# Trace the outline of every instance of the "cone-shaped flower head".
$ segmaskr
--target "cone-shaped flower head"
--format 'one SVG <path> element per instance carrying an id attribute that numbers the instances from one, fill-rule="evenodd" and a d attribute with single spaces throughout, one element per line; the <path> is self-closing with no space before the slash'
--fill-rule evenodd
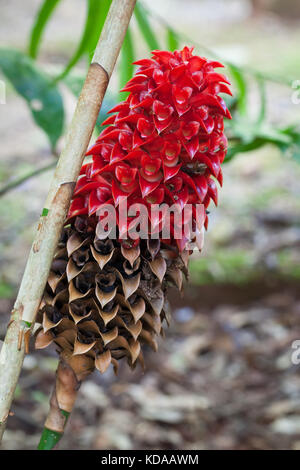
<path id="1" fill-rule="evenodd" d="M 187 275 L 187 264 L 190 253 L 187 243 L 193 239 L 201 249 L 201 231 L 203 223 L 207 227 L 207 215 L 204 211 L 200 223 L 197 217 L 197 205 L 207 208 L 211 199 L 217 204 L 217 181 L 222 184 L 221 165 L 226 155 L 227 141 L 224 132 L 223 118 L 231 116 L 219 93 L 230 93 L 227 77 L 215 71 L 221 64 L 192 54 L 192 49 L 185 47 L 181 52 L 153 51 L 152 59 L 137 60 L 138 70 L 122 91 L 128 91 L 130 96 L 110 111 L 111 116 L 104 122 L 106 126 L 88 153 L 89 162 L 83 165 L 75 190 L 67 221 L 54 259 L 38 317 L 42 325 L 37 337 L 36 346 L 42 348 L 54 342 L 65 355 L 74 358 L 91 370 L 95 367 L 103 373 L 112 362 L 116 370 L 119 358 L 125 357 L 132 368 L 138 360 L 143 363 L 141 344 L 146 343 L 156 350 L 155 335 L 162 334 L 162 322 L 169 319 L 167 296 L 168 285 L 172 284 L 181 289 L 183 275 Z M 167 217 L 152 214 L 154 204 L 163 204 L 167 207 L 177 204 L 182 210 L 189 207 L 193 228 L 191 236 L 175 237 L 175 231 L 183 232 L 183 221 L 179 223 L 175 216 L 168 217 L 171 226 L 168 238 L 163 231 Z M 125 200 L 128 208 L 138 203 L 146 207 L 146 218 L 157 237 L 150 238 L 132 237 L 130 229 L 137 220 L 132 216 L 123 216 L 122 204 Z M 105 236 L 100 230 L 103 219 L 101 208 L 111 205 L 116 211 L 115 224 L 116 238 Z"/>

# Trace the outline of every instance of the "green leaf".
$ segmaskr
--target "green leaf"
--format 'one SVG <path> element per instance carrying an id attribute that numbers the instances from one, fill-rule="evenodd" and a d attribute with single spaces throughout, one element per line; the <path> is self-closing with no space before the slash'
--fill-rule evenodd
<path id="1" fill-rule="evenodd" d="M 134 50 L 132 38 L 130 30 L 128 29 L 125 36 L 121 51 L 120 72 L 120 88 L 123 88 L 126 84 L 133 76 L 134 67 L 132 63 L 134 60 Z M 125 99 L 128 93 L 123 92 L 120 99 Z"/>
<path id="2" fill-rule="evenodd" d="M 298 162 L 296 163 L 300 163 L 300 129 L 298 125 L 292 125 L 290 126 L 285 128 L 280 131 L 283 135 L 289 136 L 290 140 L 291 139 L 289 143 L 281 143 L 277 142 L 276 144 L 283 153 L 288 155 L 290 156 Z"/>
<path id="3" fill-rule="evenodd" d="M 64 111 L 62 97 L 57 87 L 43 72 L 38 69 L 33 60 L 26 55 L 19 51 L 11 49 L 0 49 L 0 68 L 5 76 L 11 83 L 15 89 L 27 102 L 33 117 L 38 126 L 46 133 L 50 141 L 52 149 L 54 149 L 58 139 L 62 134 L 64 118 Z"/>
<path id="4" fill-rule="evenodd" d="M 89 60 L 91 61 L 97 44 L 108 12 L 111 4 L 111 0 L 98 0 L 97 6 L 94 10 L 94 26 L 91 31 L 87 46 L 87 50 L 89 55 Z"/>
<path id="5" fill-rule="evenodd" d="M 57 77 L 57 80 L 61 80 L 65 77 L 84 54 L 87 53 L 91 56 L 93 56 L 94 50 L 98 41 L 106 16 L 108 10 L 111 2 L 107 0 L 88 0 L 88 5 L 86 19 L 84 29 L 80 41 L 76 50 L 67 65 L 63 72 Z"/>
<path id="6" fill-rule="evenodd" d="M 234 145 L 229 145 L 228 151 L 224 161 L 224 163 L 227 163 L 233 159 L 237 154 L 255 150 L 263 146 L 266 142 L 262 139 L 254 139 L 250 142 L 245 144 L 243 143 L 238 143 Z"/>
<path id="7" fill-rule="evenodd" d="M 179 43 L 178 38 L 175 31 L 169 27 L 167 29 L 167 48 L 172 51 L 177 50 L 179 46 Z"/>
<path id="8" fill-rule="evenodd" d="M 63 78 L 63 81 L 68 87 L 75 97 L 79 97 L 81 91 L 85 80 L 85 77 L 81 75 L 76 75 L 72 72 Z"/>
<path id="9" fill-rule="evenodd" d="M 260 98 L 260 107 L 256 123 L 259 127 L 262 124 L 265 118 L 266 112 L 266 95 L 265 82 L 262 78 L 258 77 L 257 80 Z"/>
<path id="10" fill-rule="evenodd" d="M 247 113 L 247 83 L 242 72 L 241 71 L 237 66 L 230 64 L 228 67 L 235 82 L 239 93 L 237 107 L 241 115 L 246 115 Z"/>
<path id="11" fill-rule="evenodd" d="M 239 115 L 235 115 L 232 120 L 225 123 L 226 129 L 230 129 L 234 137 L 240 140 L 243 144 L 251 142 L 255 136 L 257 131 L 257 125 L 251 121 L 247 118 Z"/>
<path id="12" fill-rule="evenodd" d="M 240 137 L 236 134 L 229 140 L 229 148 L 224 163 L 227 163 L 235 157 L 239 153 L 255 150 L 267 144 L 272 144 L 277 146 L 283 154 L 284 153 L 289 152 L 293 158 L 297 160 L 299 158 L 300 148 L 300 134 L 291 128 L 281 129 L 272 128 L 267 125 L 262 125 L 258 130 L 252 123 L 252 131 L 251 130 L 251 122 L 249 126 L 249 138 L 252 133 L 252 138 L 247 140 L 240 139 Z M 255 134 L 254 132 L 256 128 L 257 132 Z"/>
<path id="13" fill-rule="evenodd" d="M 291 149 L 292 158 L 296 161 L 297 161 L 298 164 L 300 164 L 300 142 L 299 144 L 292 146 Z"/>
<path id="14" fill-rule="evenodd" d="M 147 13 L 146 9 L 139 3 L 137 3 L 135 7 L 134 12 L 140 31 L 144 38 L 148 46 L 151 50 L 160 49 L 159 43 L 158 42 L 151 28 L 150 24 L 148 20 Z"/>
<path id="15" fill-rule="evenodd" d="M 39 46 L 40 48 L 40 41 L 45 28 L 47 23 L 59 2 L 61 0 L 44 0 L 43 4 L 39 10 L 37 15 L 33 26 L 31 31 L 28 52 L 31 58 L 35 58 L 37 57 Z"/>
<path id="16" fill-rule="evenodd" d="M 6 282 L 0 280 L 0 298 L 7 298 L 9 299 L 13 297 L 14 295 L 14 290 L 13 286 L 12 286 Z"/>
<path id="17" fill-rule="evenodd" d="M 292 144 L 293 140 L 291 136 L 284 133 L 279 129 L 273 128 L 267 125 L 261 127 L 257 133 L 257 137 L 263 139 L 267 143 L 272 143 L 280 145 L 288 145 Z"/>

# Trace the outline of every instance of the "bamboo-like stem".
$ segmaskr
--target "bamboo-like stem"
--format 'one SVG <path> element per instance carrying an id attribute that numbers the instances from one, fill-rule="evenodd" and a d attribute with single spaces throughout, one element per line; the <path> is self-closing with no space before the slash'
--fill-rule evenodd
<path id="1" fill-rule="evenodd" d="M 70 126 L 67 133 L 65 146 L 60 156 L 50 187 L 31 249 L 17 298 L 14 307 L 0 355 L 0 441 L 3 434 L 24 358 L 25 350 L 45 286 L 56 246 L 66 217 L 73 191 L 95 124 L 105 92 L 117 58 L 135 5 L 135 0 L 113 0 L 108 14 L 90 67 Z"/>
<path id="2" fill-rule="evenodd" d="M 71 352 L 64 352 L 61 355 L 56 374 L 56 379 L 50 402 L 50 408 L 38 447 L 38 450 L 51 450 L 56 446 L 62 437 L 70 414 L 74 406 L 78 391 L 82 380 L 86 378 L 94 369 L 94 363 L 93 359 L 86 356 L 73 356 Z"/>

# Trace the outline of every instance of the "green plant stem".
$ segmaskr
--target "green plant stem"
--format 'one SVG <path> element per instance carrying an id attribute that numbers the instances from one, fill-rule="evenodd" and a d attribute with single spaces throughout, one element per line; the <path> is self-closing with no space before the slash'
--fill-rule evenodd
<path id="1" fill-rule="evenodd" d="M 64 432 L 60 432 L 51 430 L 45 427 L 44 427 L 38 447 L 38 450 L 51 450 L 56 446 L 63 436 Z M 65 415 L 65 426 L 67 423 L 67 421 L 70 414 L 69 412 L 62 410 L 61 409 L 61 413 Z"/>
<path id="2" fill-rule="evenodd" d="M 39 450 L 51 450 L 58 444 L 64 433 L 69 416 L 73 409 L 81 383 L 94 369 L 94 363 L 92 359 L 85 358 L 81 356 L 74 356 L 71 351 L 62 351 L 56 372 L 55 382 L 51 397 L 49 411 L 44 426 L 42 434 L 38 447 Z"/>
<path id="3" fill-rule="evenodd" d="M 50 430 L 45 427 L 43 430 L 41 438 L 38 446 L 38 450 L 52 450 L 58 443 L 63 435 L 63 433 L 61 433 L 54 431 Z"/>
<path id="4" fill-rule="evenodd" d="M 54 168 L 56 165 L 57 161 L 53 161 L 53 162 L 27 173 L 26 174 L 15 179 L 8 183 L 0 189 L 0 197 L 19 186 L 30 179 L 43 173 L 49 170 Z"/>

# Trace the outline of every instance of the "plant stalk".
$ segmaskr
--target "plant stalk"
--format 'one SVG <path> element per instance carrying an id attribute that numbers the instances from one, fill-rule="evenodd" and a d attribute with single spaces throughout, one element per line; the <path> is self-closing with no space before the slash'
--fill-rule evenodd
<path id="1" fill-rule="evenodd" d="M 36 169 L 22 176 L 11 181 L 4 186 L 0 188 L 0 198 L 8 192 L 16 188 L 25 182 L 26 182 L 30 179 L 43 173 L 55 167 L 57 162 L 55 160 L 46 165 Z"/>
<path id="2" fill-rule="evenodd" d="M 50 401 L 50 407 L 49 411 L 38 447 L 38 450 L 51 450 L 56 446 L 62 437 L 70 414 L 74 406 L 78 391 L 82 380 L 88 376 L 94 369 L 94 364 L 93 359 L 85 356 L 73 356 L 71 351 L 60 354 L 60 359 L 56 373 L 56 379 L 55 384 Z"/>
<path id="3" fill-rule="evenodd" d="M 30 334 L 46 283 L 51 264 L 58 241 L 69 207 L 72 195 L 103 99 L 110 78 L 122 44 L 135 4 L 135 0 L 113 0 L 99 39 L 84 85 L 79 98 L 71 124 L 67 132 L 65 146 L 60 156 L 50 187 L 27 262 L 25 270 L 6 335 L 0 354 L 0 442 L 4 431 L 21 369 Z"/>

